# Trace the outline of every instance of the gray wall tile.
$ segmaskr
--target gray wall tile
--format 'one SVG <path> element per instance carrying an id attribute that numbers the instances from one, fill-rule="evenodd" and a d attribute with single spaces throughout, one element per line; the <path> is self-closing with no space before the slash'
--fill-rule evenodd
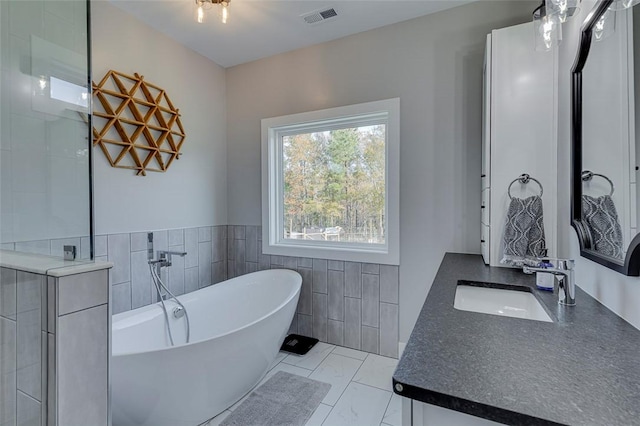
<path id="1" fill-rule="evenodd" d="M 298 333 L 297 326 L 297 315 L 295 314 L 294 313 L 293 318 L 288 331 L 288 334 L 296 334 Z"/>
<path id="2" fill-rule="evenodd" d="M 154 256 L 157 257 L 158 251 L 164 251 L 168 250 L 169 245 L 168 240 L 168 230 L 161 230 L 159 231 L 153 231 L 153 242 Z"/>
<path id="3" fill-rule="evenodd" d="M 286 269 L 296 270 L 298 263 L 298 257 L 284 256 L 283 259 L 283 267 Z"/>
<path id="4" fill-rule="evenodd" d="M 301 314 L 297 314 L 298 330 L 298 334 L 305 336 L 311 337 L 313 333 L 313 327 L 312 316 L 308 315 Z"/>
<path id="5" fill-rule="evenodd" d="M 131 285 L 130 282 L 112 285 L 112 313 L 115 314 L 131 310 Z"/>
<path id="6" fill-rule="evenodd" d="M 58 407 L 58 425 L 83 425 L 106 426 L 107 422 L 108 402 L 108 372 L 107 368 L 109 355 L 107 343 L 108 339 L 108 310 L 106 305 L 97 307 L 67 315 L 59 318 L 58 349 L 58 392 L 57 397 Z"/>
<path id="7" fill-rule="evenodd" d="M 397 304 L 399 299 L 399 270 L 398 266 L 386 265 L 380 265 L 380 301 L 383 302 L 393 303 Z"/>
<path id="8" fill-rule="evenodd" d="M 148 232 L 137 232 L 135 233 L 130 233 L 131 252 L 140 251 L 146 251 L 148 248 Z M 154 240 L 154 256 L 155 254 L 155 238 Z"/>
<path id="9" fill-rule="evenodd" d="M 330 260 L 328 262 L 328 269 L 330 270 L 343 271 L 344 269 L 344 261 L 340 261 Z"/>
<path id="10" fill-rule="evenodd" d="M 227 263 L 227 279 L 231 279 L 235 277 L 236 277 L 236 272 L 235 261 L 231 260 L 228 260 Z"/>
<path id="11" fill-rule="evenodd" d="M 362 350 L 368 352 L 376 354 L 379 352 L 378 344 L 379 332 L 377 328 L 370 327 L 366 326 L 362 326 Z"/>
<path id="12" fill-rule="evenodd" d="M 247 274 L 250 273 L 257 272 L 258 270 L 258 264 L 254 262 L 245 262 L 245 270 Z"/>
<path id="13" fill-rule="evenodd" d="M 233 227 L 234 231 L 233 236 L 234 234 L 234 239 L 245 239 L 246 237 L 246 230 L 245 232 L 246 227 L 243 225 L 236 225 Z"/>
<path id="14" fill-rule="evenodd" d="M 226 262 L 224 261 L 219 261 L 221 262 L 216 262 L 212 264 L 213 271 L 212 272 L 212 279 L 214 284 L 222 282 L 226 280 Z"/>
<path id="15" fill-rule="evenodd" d="M 17 368 L 16 350 L 17 346 L 17 333 L 16 322 L 4 318 L 0 318 L 0 376 L 10 373 L 15 372 Z"/>
<path id="16" fill-rule="evenodd" d="M 344 322 L 340 321 L 337 321 L 329 319 L 327 326 L 327 343 L 343 346 L 344 344 Z"/>
<path id="17" fill-rule="evenodd" d="M 0 249 L 4 250 L 15 251 L 15 244 L 13 243 L 0 243 Z"/>
<path id="18" fill-rule="evenodd" d="M 379 327 L 379 305 L 380 301 L 379 298 L 380 292 L 379 279 L 379 275 L 362 274 L 362 286 L 363 290 L 362 305 L 362 324 L 368 326 L 375 327 Z"/>
<path id="19" fill-rule="evenodd" d="M 281 267 L 284 265 L 284 261 L 283 256 L 276 255 L 272 255 L 270 256 L 271 260 L 271 266 L 277 266 Z"/>
<path id="20" fill-rule="evenodd" d="M 26 272 L 18 271 L 16 276 L 17 284 L 17 313 L 25 312 L 35 310 L 40 310 L 42 302 L 42 289 L 45 278 L 44 276 Z"/>
<path id="21" fill-rule="evenodd" d="M 313 293 L 313 314 L 312 318 L 313 324 L 313 337 L 317 338 L 321 341 L 326 342 L 327 338 L 327 295 L 319 293 Z"/>
<path id="22" fill-rule="evenodd" d="M 82 237 L 80 240 L 80 258 L 83 259 L 90 259 L 91 249 L 91 242 L 90 237 Z"/>
<path id="23" fill-rule="evenodd" d="M 39 303 L 35 300 L 41 297 L 45 276 L 35 276 L 36 278 L 26 282 L 21 282 L 21 273 L 18 273 L 18 293 L 17 297 L 18 309 L 16 325 L 16 346 L 17 388 L 22 391 L 39 400 L 41 399 L 41 383 L 42 337 L 43 321 L 41 305 L 43 300 Z M 32 278 L 34 274 L 23 274 Z M 29 287 L 26 291 L 21 287 Z"/>
<path id="24" fill-rule="evenodd" d="M 313 259 L 313 291 L 317 293 L 327 293 L 327 260 L 319 259 Z"/>
<path id="25" fill-rule="evenodd" d="M 233 238 L 227 238 L 227 242 L 226 246 L 227 252 L 227 260 L 235 260 L 234 254 L 235 244 L 234 246 L 235 239 Z"/>
<path id="26" fill-rule="evenodd" d="M 16 424 L 17 413 L 16 408 L 17 389 L 16 386 L 16 374 L 15 371 L 10 373 L 0 374 L 0 425 L 12 425 Z"/>
<path id="27" fill-rule="evenodd" d="M 155 290 L 152 284 L 150 271 L 148 262 L 147 251 L 131 252 L 131 279 L 132 307 L 133 309 L 150 304 L 155 300 Z"/>
<path id="28" fill-rule="evenodd" d="M 362 292 L 361 269 L 361 264 L 356 262 L 345 262 L 345 296 L 350 297 L 361 298 Z"/>
<path id="29" fill-rule="evenodd" d="M 235 227 L 232 225 L 227 225 L 227 239 L 231 240 L 235 239 Z"/>
<path id="30" fill-rule="evenodd" d="M 196 291 L 199 287 L 198 267 L 191 268 L 187 268 L 184 270 L 185 280 L 185 292 L 188 293 L 194 291 Z"/>
<path id="31" fill-rule="evenodd" d="M 311 268 L 313 267 L 313 259 L 311 258 L 298 258 L 298 267 Z"/>
<path id="32" fill-rule="evenodd" d="M 0 268 L 0 316 L 2 316 L 15 320 L 16 316 L 16 294 L 17 290 L 16 283 L 16 271 L 8 268 Z"/>
<path id="33" fill-rule="evenodd" d="M 398 334 L 399 324 L 399 308 L 397 304 L 380 303 L 380 355 L 397 358 L 398 356 L 398 342 L 399 338 Z"/>
<path id="34" fill-rule="evenodd" d="M 257 226 L 246 226 L 246 262 L 258 262 L 258 243 Z"/>
<path id="35" fill-rule="evenodd" d="M 237 239 L 233 241 L 234 247 L 234 255 L 233 259 L 235 260 L 237 264 L 240 263 L 244 263 L 246 260 L 246 241 Z"/>
<path id="36" fill-rule="evenodd" d="M 98 271 L 67 276 L 58 278 L 58 315 L 64 315 L 76 311 L 108 303 L 108 269 Z"/>
<path id="37" fill-rule="evenodd" d="M 212 284 L 211 267 L 212 260 L 211 245 L 208 241 L 200 243 L 198 248 L 199 252 L 198 264 L 199 274 L 199 287 L 202 288 Z"/>
<path id="38" fill-rule="evenodd" d="M 236 260 L 235 263 L 235 276 L 239 276 L 243 275 L 247 273 L 246 268 L 246 262 L 244 262 Z M 236 240 L 239 241 L 241 240 Z"/>
<path id="39" fill-rule="evenodd" d="M 262 254 L 262 242 L 258 241 L 258 266 L 259 270 L 263 270 L 270 269 L 271 261 L 271 256 L 266 254 Z"/>
<path id="40" fill-rule="evenodd" d="M 15 245 L 15 250 L 19 252 L 35 254 L 50 255 L 50 240 L 38 240 L 40 241 L 16 242 Z"/>
<path id="41" fill-rule="evenodd" d="M 24 367 L 19 368 L 17 372 L 17 390 L 22 392 L 31 397 L 39 401 L 42 401 L 42 368 L 41 361 Z M 41 336 L 46 337 L 46 332 L 40 331 Z M 43 348 L 41 342 L 41 350 L 37 353 L 41 356 Z"/>
<path id="42" fill-rule="evenodd" d="M 212 230 L 210 226 L 205 226 L 207 227 L 199 227 L 198 230 L 199 242 L 210 242 L 212 238 Z"/>
<path id="43" fill-rule="evenodd" d="M 301 314 L 312 315 L 312 270 L 305 268 L 298 268 L 298 272 L 302 278 L 302 285 L 297 308 L 297 312 Z"/>
<path id="44" fill-rule="evenodd" d="M 168 243 L 170 247 L 173 246 L 184 246 L 184 230 L 182 229 L 171 229 L 173 230 L 168 230 Z"/>
<path id="45" fill-rule="evenodd" d="M 112 284 L 117 284 L 127 282 L 130 280 L 130 243 L 129 234 L 113 234 L 108 236 L 108 260 L 114 263 L 114 267 L 110 271 L 110 279 Z"/>
<path id="46" fill-rule="evenodd" d="M 94 240 L 94 255 L 95 257 L 106 256 L 108 255 L 107 244 L 107 236 L 105 235 L 97 235 Z"/>
<path id="47" fill-rule="evenodd" d="M 40 402 L 27 395 L 19 391 L 17 393 L 17 424 L 20 426 L 37 426 L 41 425 L 41 406 Z"/>
<path id="48" fill-rule="evenodd" d="M 362 273 L 365 274 L 375 274 L 375 275 L 379 274 L 379 264 L 366 263 L 362 263 Z"/>
<path id="49" fill-rule="evenodd" d="M 330 319 L 342 321 L 344 320 L 344 274 L 342 271 L 328 270 L 328 318 Z"/>
<path id="50" fill-rule="evenodd" d="M 168 269 L 169 280 L 168 285 L 171 292 L 176 296 L 181 295 L 185 293 L 185 258 L 178 256 L 172 256 L 172 265 Z M 171 251 L 183 251 L 183 246 L 175 246 L 170 248 Z"/>
<path id="51" fill-rule="evenodd" d="M 226 241 L 225 232 L 223 232 L 224 227 L 218 226 L 213 227 L 212 240 L 212 258 L 214 262 L 217 262 L 226 260 Z"/>
<path id="52" fill-rule="evenodd" d="M 185 257 L 185 268 L 190 268 L 198 266 L 198 261 L 199 257 L 198 250 L 199 246 L 198 239 L 198 228 L 189 228 L 184 230 L 185 250 L 187 254 Z"/>
<path id="53" fill-rule="evenodd" d="M 361 349 L 361 300 L 356 298 L 345 297 L 345 313 L 344 336 L 344 346 L 355 349 Z"/>

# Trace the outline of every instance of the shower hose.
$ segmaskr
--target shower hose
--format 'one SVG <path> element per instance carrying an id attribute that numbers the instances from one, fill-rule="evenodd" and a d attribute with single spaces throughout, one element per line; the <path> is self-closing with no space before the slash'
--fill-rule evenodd
<path id="1" fill-rule="evenodd" d="M 187 328 L 186 339 L 186 343 L 190 343 L 190 325 L 188 313 L 186 308 L 177 298 L 165 285 L 151 263 L 149 263 L 152 279 L 162 306 L 167 330 L 171 346 L 175 346 L 169 321 L 169 319 L 165 302 L 162 296 L 162 289 L 183 309 L 185 316 Z"/>

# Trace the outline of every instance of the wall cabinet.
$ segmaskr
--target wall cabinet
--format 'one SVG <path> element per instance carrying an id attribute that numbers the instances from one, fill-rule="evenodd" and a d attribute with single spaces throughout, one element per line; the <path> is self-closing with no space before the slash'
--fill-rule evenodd
<path id="1" fill-rule="evenodd" d="M 503 233 L 509 201 L 508 188 L 511 182 L 525 172 L 540 181 L 544 188 L 543 196 L 544 222 L 547 248 L 551 257 L 557 254 L 557 204 L 556 200 L 557 176 L 557 51 L 541 52 L 535 51 L 533 39 L 533 23 L 528 23 L 496 30 L 487 36 L 484 69 L 483 104 L 481 240 L 482 254 L 486 264 L 501 266 Z M 514 197 L 524 198 L 539 193 L 540 189 L 534 182 L 524 185 L 515 182 L 510 189 Z"/>

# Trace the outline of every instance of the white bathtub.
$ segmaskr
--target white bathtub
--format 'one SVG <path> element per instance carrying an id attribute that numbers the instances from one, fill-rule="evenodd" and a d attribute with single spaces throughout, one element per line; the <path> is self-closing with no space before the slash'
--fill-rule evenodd
<path id="1" fill-rule="evenodd" d="M 184 344 L 186 335 L 185 318 L 175 319 L 172 314 L 176 302 L 166 301 L 175 345 L 170 347 L 161 306 L 157 304 L 114 315 L 112 329 L 113 354 L 111 366 L 112 376 L 112 402 L 113 422 L 115 426 L 143 425 L 156 426 L 195 426 L 220 413 L 237 401 L 259 382 L 276 356 L 291 323 L 297 304 L 302 280 L 298 273 L 288 270 L 266 270 L 239 277 L 178 297 L 188 310 L 191 326 L 191 343 Z"/>

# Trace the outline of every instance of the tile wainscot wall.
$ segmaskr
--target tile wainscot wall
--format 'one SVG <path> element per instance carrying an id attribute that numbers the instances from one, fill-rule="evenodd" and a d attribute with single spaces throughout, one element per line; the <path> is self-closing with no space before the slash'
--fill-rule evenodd
<path id="1" fill-rule="evenodd" d="M 112 288 L 112 306 L 114 314 L 145 306 L 158 301 L 148 265 L 147 234 L 153 231 L 154 257 L 159 250 L 186 251 L 186 257 L 173 256 L 171 268 L 163 268 L 163 280 L 175 295 L 185 294 L 234 277 L 261 270 L 283 268 L 297 271 L 302 277 L 303 283 L 296 313 L 289 332 L 315 337 L 324 342 L 391 357 L 398 357 L 399 287 L 398 266 L 295 257 L 268 255 L 262 253 L 261 226 L 221 225 L 204 227 L 101 235 L 95 237 L 95 259 L 113 262 L 114 266 L 109 275 Z M 79 244 L 83 253 L 88 253 L 88 238 L 73 239 L 15 243 L 15 249 L 19 251 L 34 251 L 41 254 L 61 255 L 62 244 Z M 14 249 L 7 245 L 4 249 Z"/>

